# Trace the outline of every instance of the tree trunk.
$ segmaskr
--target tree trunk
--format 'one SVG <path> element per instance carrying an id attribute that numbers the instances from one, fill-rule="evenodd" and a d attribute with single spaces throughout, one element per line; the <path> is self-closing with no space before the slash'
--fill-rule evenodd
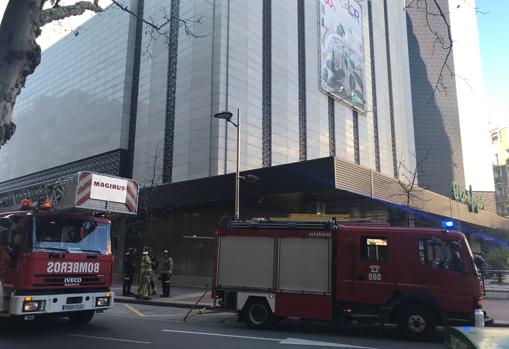
<path id="1" fill-rule="evenodd" d="M 6 143 L 12 136 L 16 127 L 12 120 L 12 110 L 16 99 L 25 83 L 27 76 L 31 74 L 40 63 L 41 54 L 41 50 L 35 39 L 40 35 L 39 19 L 45 0 L 10 0 L 5 11 L 0 28 L 0 147 Z"/>

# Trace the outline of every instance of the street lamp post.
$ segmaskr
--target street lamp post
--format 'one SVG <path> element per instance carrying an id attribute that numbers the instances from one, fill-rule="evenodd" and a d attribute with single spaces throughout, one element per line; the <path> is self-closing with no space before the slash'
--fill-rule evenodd
<path id="1" fill-rule="evenodd" d="M 236 158 L 237 156 L 236 165 L 235 190 L 235 220 L 237 221 L 239 220 L 240 204 L 239 196 L 240 184 L 240 109 L 237 109 L 237 123 L 234 123 L 231 119 L 233 115 L 230 111 L 225 111 L 215 114 L 214 117 L 218 119 L 223 119 L 230 123 L 236 127 L 237 134 L 236 143 Z"/>

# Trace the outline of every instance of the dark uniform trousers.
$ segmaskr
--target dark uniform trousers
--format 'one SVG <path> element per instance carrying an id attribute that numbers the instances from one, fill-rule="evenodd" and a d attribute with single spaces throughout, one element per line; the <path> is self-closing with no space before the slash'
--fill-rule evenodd
<path id="1" fill-rule="evenodd" d="M 163 273 L 161 274 L 162 290 L 162 295 L 165 297 L 169 297 L 170 293 L 170 277 L 169 273 Z"/>
<path id="2" fill-rule="evenodd" d="M 131 288 L 133 281 L 134 277 L 134 273 L 129 273 L 128 275 L 126 272 L 126 274 L 123 281 L 123 290 L 122 292 L 123 296 L 126 296 L 131 294 Z"/>

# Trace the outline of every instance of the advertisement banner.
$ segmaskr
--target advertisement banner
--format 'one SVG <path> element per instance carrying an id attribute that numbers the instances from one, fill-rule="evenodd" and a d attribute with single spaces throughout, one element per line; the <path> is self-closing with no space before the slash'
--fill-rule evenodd
<path id="1" fill-rule="evenodd" d="M 90 196 L 91 199 L 95 199 L 122 203 L 126 203 L 127 191 L 127 180 L 113 177 L 97 175 L 98 174 L 92 174 L 92 178 Z"/>
<path id="2" fill-rule="evenodd" d="M 320 86 L 322 91 L 344 101 L 362 111 L 365 109 L 364 57 L 363 38 L 363 27 L 362 8 L 357 0 L 320 0 Z"/>

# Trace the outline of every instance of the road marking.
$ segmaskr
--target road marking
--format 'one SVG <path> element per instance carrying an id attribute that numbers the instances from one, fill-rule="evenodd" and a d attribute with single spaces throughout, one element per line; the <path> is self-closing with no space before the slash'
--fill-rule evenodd
<path id="1" fill-rule="evenodd" d="M 185 313 L 176 313 L 174 314 L 148 314 L 144 316 L 147 317 L 167 317 L 180 316 L 184 316 L 187 314 Z"/>
<path id="2" fill-rule="evenodd" d="M 161 331 L 166 332 L 179 333 L 197 335 L 201 335 L 223 337 L 245 339 L 259 340 L 279 342 L 278 344 L 287 345 L 317 346 L 334 347 L 344 348 L 363 349 L 377 349 L 377 348 L 353 345 L 340 343 L 326 342 L 316 341 L 294 338 L 290 338 L 282 339 L 261 337 L 245 336 L 225 334 L 205 332 L 184 331 L 178 330 L 172 330 L 164 329 Z"/>
<path id="3" fill-rule="evenodd" d="M 123 303 L 124 307 L 125 307 L 140 317 L 145 317 L 145 315 L 133 307 L 128 304 Z"/>
<path id="4" fill-rule="evenodd" d="M 164 332 L 181 333 L 185 334 L 202 335 L 233 338 L 248 339 L 258 340 L 273 341 L 279 342 L 282 340 L 280 339 L 272 338 L 258 337 L 246 336 L 234 335 L 224 334 L 205 332 L 184 331 L 163 329 L 162 331 Z"/>
<path id="5" fill-rule="evenodd" d="M 376 349 L 376 348 L 360 346 L 345 344 L 340 343 L 326 342 L 307 340 L 295 338 L 287 338 L 287 339 L 280 341 L 279 344 L 292 345 L 313 346 L 336 347 L 344 348 L 365 349 Z"/>
<path id="6" fill-rule="evenodd" d="M 85 338 L 92 339 L 104 340 L 111 341 L 124 342 L 140 344 L 152 344 L 152 342 L 133 340 L 118 338 L 104 337 L 96 336 L 92 336 L 76 334 L 65 334 L 68 336 Z"/>

